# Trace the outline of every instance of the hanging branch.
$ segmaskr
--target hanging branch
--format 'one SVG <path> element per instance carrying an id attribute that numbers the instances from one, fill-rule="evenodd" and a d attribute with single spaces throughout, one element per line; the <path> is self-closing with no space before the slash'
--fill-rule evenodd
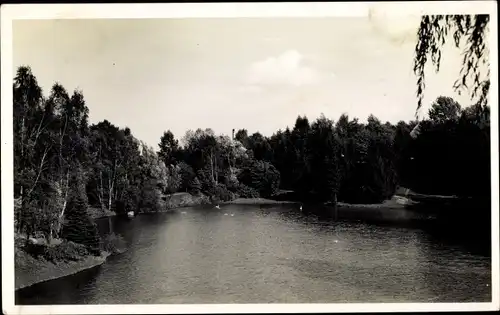
<path id="1" fill-rule="evenodd" d="M 478 98 L 478 103 L 483 106 L 488 104 L 487 98 L 489 91 L 490 81 L 489 77 L 490 73 L 489 66 L 489 49 L 486 44 L 488 32 L 489 15 L 431 15 L 422 17 L 418 31 L 418 41 L 415 48 L 414 66 L 413 70 L 417 78 L 417 97 L 418 101 L 416 115 L 418 121 L 418 112 L 422 105 L 425 87 L 425 67 L 430 58 L 436 72 L 439 72 L 442 54 L 441 49 L 445 44 L 449 33 L 453 31 L 453 39 L 456 48 L 460 49 L 464 37 L 466 45 L 462 52 L 463 57 L 462 62 L 462 67 L 459 74 L 459 78 L 455 81 L 453 88 L 460 94 L 465 89 L 470 91 L 472 99 Z M 485 80 L 481 79 L 480 68 L 482 65 L 488 68 Z"/>

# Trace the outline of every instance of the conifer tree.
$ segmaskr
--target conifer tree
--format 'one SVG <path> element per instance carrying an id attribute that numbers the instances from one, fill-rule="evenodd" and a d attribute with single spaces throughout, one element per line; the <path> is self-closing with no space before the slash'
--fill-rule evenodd
<path id="1" fill-rule="evenodd" d="M 99 248 L 100 240 L 96 224 L 93 222 L 88 213 L 88 204 L 87 197 L 79 175 L 77 175 L 73 180 L 72 194 L 71 195 L 66 216 L 66 220 L 62 232 L 62 237 L 66 240 L 85 245 L 89 250 L 95 254 L 100 254 Z"/>

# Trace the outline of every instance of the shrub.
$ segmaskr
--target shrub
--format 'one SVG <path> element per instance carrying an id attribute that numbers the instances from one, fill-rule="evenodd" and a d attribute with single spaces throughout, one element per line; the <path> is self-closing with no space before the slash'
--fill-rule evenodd
<path id="1" fill-rule="evenodd" d="M 222 183 L 226 186 L 229 191 L 237 193 L 239 187 L 239 183 L 236 175 L 239 171 L 240 170 L 231 167 L 224 171 Z"/>
<path id="2" fill-rule="evenodd" d="M 122 236 L 114 233 L 110 233 L 102 240 L 102 244 L 101 248 L 105 251 L 112 254 L 117 254 L 122 253 L 125 251 L 126 247 L 126 243 Z"/>
<path id="3" fill-rule="evenodd" d="M 85 245 L 75 243 L 70 241 L 66 241 L 54 246 L 40 244 L 36 244 L 28 243 L 24 246 L 24 251 L 25 251 L 32 256 L 38 259 L 42 258 L 53 263 L 73 261 L 77 261 L 81 260 L 87 256 L 91 254 Z"/>
<path id="4" fill-rule="evenodd" d="M 212 201 L 215 202 L 224 201 L 222 202 L 229 201 L 235 199 L 235 195 L 233 192 L 229 191 L 225 185 L 219 183 L 219 184 L 215 186 L 213 190 L 209 192 L 211 196 Z"/>
<path id="5" fill-rule="evenodd" d="M 190 182 L 188 188 L 188 189 L 192 194 L 197 195 L 199 194 L 202 188 L 201 182 L 200 181 L 198 177 L 194 177 Z"/>
<path id="6" fill-rule="evenodd" d="M 247 186 L 243 184 L 239 184 L 241 185 L 238 185 L 237 193 L 239 197 L 244 198 L 258 198 L 259 196 L 259 192 L 254 188 Z"/>

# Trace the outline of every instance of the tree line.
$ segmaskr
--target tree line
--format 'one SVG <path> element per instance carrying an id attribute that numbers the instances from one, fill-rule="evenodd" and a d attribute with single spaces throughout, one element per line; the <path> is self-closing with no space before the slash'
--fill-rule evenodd
<path id="1" fill-rule="evenodd" d="M 402 186 L 424 193 L 450 195 L 478 198 L 490 198 L 490 145 L 489 106 L 478 104 L 463 108 L 450 97 L 439 97 L 431 107 L 428 119 L 418 122 L 383 123 L 371 114 L 365 124 L 344 114 L 335 122 L 324 115 L 311 122 L 308 118 L 299 116 L 292 127 L 276 131 L 271 137 L 241 129 L 231 135 L 217 135 L 210 129 L 189 131 L 179 140 L 168 130 L 161 136 L 157 150 L 136 139 L 129 128 L 121 128 L 106 120 L 93 124 L 89 124 L 89 111 L 81 91 L 76 90 L 70 95 L 61 84 L 55 82 L 48 96 L 44 96 L 30 67 L 18 67 L 13 85 L 14 97 L 14 159 L 15 223 L 17 232 L 32 235 L 42 233 L 48 238 L 64 238 L 81 243 L 90 240 L 89 247 L 97 244 L 96 229 L 89 211 L 93 209 L 120 214 L 128 212 L 154 212 L 164 210 L 171 194 L 179 192 L 208 196 L 211 202 L 228 201 L 237 198 L 271 197 L 281 190 L 293 190 L 299 200 L 311 200 L 323 202 L 377 203 L 392 197 L 397 187 Z"/>

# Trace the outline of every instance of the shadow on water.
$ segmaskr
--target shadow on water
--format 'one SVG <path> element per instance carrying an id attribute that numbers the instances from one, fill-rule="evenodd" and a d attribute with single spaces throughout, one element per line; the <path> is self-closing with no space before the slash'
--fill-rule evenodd
<path id="1" fill-rule="evenodd" d="M 489 203 L 474 203 L 470 201 L 454 201 L 427 203 L 421 203 L 411 206 L 407 206 L 403 211 L 409 211 L 416 214 L 424 214 L 418 218 L 409 220 L 387 219 L 382 215 L 369 215 L 357 217 L 348 213 L 349 210 L 343 210 L 341 215 L 335 216 L 333 207 L 320 204 L 307 204 L 302 213 L 291 206 L 291 213 L 287 216 L 294 217 L 298 211 L 303 219 L 304 217 L 327 225 L 337 222 L 364 224 L 385 228 L 399 228 L 416 229 L 424 231 L 431 237 L 434 242 L 447 246 L 457 246 L 474 255 L 491 257 L 491 219 L 489 215 Z M 429 215 L 435 218 L 427 219 Z"/>
<path id="2" fill-rule="evenodd" d="M 220 210 L 213 207 L 195 207 L 179 209 L 166 213 L 139 215 L 132 219 L 117 217 L 110 220 L 114 232 L 123 236 L 130 250 L 122 255 L 112 257 L 102 266 L 67 277 L 46 282 L 16 292 L 16 304 L 20 302 L 24 305 L 56 304 L 197 303 L 257 303 L 268 301 L 288 303 L 303 302 L 331 303 L 336 302 L 429 302 L 488 301 L 491 297 L 491 288 L 487 287 L 491 280 L 490 260 L 471 253 L 427 231 L 417 224 L 374 221 L 370 223 L 331 218 L 319 205 L 304 205 L 305 213 L 296 205 L 223 205 Z M 109 233 L 108 218 L 101 220 L 103 233 Z"/>
<path id="3" fill-rule="evenodd" d="M 468 251 L 475 254 L 491 257 L 491 201 L 487 198 L 479 200 L 468 198 L 446 200 L 446 202 L 435 200 L 421 202 L 408 207 L 412 211 L 422 213 L 431 213 L 438 218 L 433 222 L 424 222 L 421 227 L 433 237 L 436 242 L 440 242 L 448 244 L 456 244 L 460 245 Z"/>
<path id="4" fill-rule="evenodd" d="M 86 287 L 92 287 L 97 280 L 103 266 L 96 266 L 96 267 L 89 269 L 64 277 L 39 283 L 32 286 L 15 291 L 15 304 L 32 305 L 45 305 L 47 300 L 51 300 L 51 304 L 65 304 L 69 301 L 75 301 L 75 303 L 83 303 L 81 292 L 85 290 Z M 53 289 L 57 287 L 57 291 Z"/>

